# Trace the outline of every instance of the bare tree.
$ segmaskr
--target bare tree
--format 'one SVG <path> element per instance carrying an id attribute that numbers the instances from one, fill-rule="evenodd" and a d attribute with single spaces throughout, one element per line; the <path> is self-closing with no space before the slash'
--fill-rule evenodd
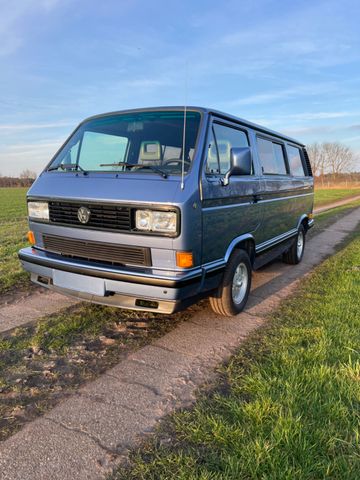
<path id="1" fill-rule="evenodd" d="M 334 178 L 340 174 L 348 173 L 354 165 L 355 155 L 349 147 L 338 142 L 325 142 L 323 143 L 314 143 L 307 148 L 314 176 L 319 176 L 323 179 L 325 174 L 331 173 L 334 177 Z"/>
<path id="2" fill-rule="evenodd" d="M 332 173 L 335 177 L 340 173 L 344 173 L 349 172 L 354 162 L 354 154 L 349 147 L 338 142 L 327 142 L 323 144 L 323 147 L 326 158 L 327 167 L 330 173 Z"/>
<path id="3" fill-rule="evenodd" d="M 24 170 L 20 173 L 19 178 L 24 179 L 36 179 L 37 175 L 36 172 L 32 171 L 28 169 Z"/>

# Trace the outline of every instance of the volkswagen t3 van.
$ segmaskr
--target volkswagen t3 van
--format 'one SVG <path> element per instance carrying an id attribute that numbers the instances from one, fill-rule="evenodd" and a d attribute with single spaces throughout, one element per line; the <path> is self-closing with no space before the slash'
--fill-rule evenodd
<path id="1" fill-rule="evenodd" d="M 295 140 L 244 120 L 213 110 L 194 107 L 167 107 L 131 110 L 94 116 L 82 122 L 56 154 L 30 189 L 27 196 L 31 247 L 22 249 L 19 254 L 23 267 L 30 272 L 33 282 L 64 294 L 97 303 L 138 310 L 171 313 L 190 304 L 202 296 L 208 296 L 212 307 L 219 315 L 236 315 L 244 308 L 249 294 L 252 271 L 281 255 L 286 263 L 296 264 L 302 260 L 306 233 L 313 224 L 313 181 L 310 163 L 304 145 Z"/>

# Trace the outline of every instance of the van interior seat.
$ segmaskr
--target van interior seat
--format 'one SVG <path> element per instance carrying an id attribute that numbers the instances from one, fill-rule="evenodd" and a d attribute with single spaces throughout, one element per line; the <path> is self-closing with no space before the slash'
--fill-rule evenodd
<path id="1" fill-rule="evenodd" d="M 144 165 L 160 165 L 162 161 L 161 146 L 159 141 L 142 141 L 141 143 L 139 156 L 138 163 Z"/>

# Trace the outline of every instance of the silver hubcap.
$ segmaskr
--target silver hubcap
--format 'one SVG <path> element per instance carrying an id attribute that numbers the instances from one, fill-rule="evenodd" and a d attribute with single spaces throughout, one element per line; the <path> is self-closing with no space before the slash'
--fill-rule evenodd
<path id="1" fill-rule="evenodd" d="M 242 302 L 245 296 L 248 284 L 248 272 L 246 267 L 244 263 L 240 263 L 237 267 L 233 278 L 232 289 L 232 298 L 235 304 L 239 304 Z"/>
<path id="2" fill-rule="evenodd" d="M 297 242 L 297 254 L 299 260 L 301 258 L 304 246 L 304 236 L 302 231 L 300 231 L 298 235 Z"/>

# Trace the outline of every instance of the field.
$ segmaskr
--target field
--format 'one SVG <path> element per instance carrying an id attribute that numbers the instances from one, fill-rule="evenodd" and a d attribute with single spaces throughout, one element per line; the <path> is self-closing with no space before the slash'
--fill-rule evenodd
<path id="1" fill-rule="evenodd" d="M 219 382 L 203 392 L 193 409 L 174 414 L 164 424 L 154 440 L 146 443 L 140 451 L 133 453 L 130 467 L 120 469 L 112 478 L 117 480 L 174 479 L 230 480 L 243 479 L 296 480 L 324 478 L 354 480 L 359 479 L 360 463 L 360 429 L 359 425 L 360 371 L 360 298 L 360 230 L 351 243 L 342 251 L 317 268 L 303 284 L 296 296 L 285 301 L 280 309 L 273 314 L 270 324 L 250 337 L 222 371 Z"/>
<path id="2" fill-rule="evenodd" d="M 326 189 L 316 189 L 315 192 L 315 202 L 314 200 L 315 207 L 323 206 L 339 200 L 347 199 L 360 194 L 360 188 L 328 188 Z"/>
<path id="3" fill-rule="evenodd" d="M 18 250 L 27 244 L 26 235 L 28 229 L 26 215 L 26 204 L 25 197 L 27 188 L 0 188 L 0 236 L 1 240 L 0 247 L 0 294 L 5 292 L 15 287 L 20 287 L 28 284 L 28 276 L 22 269 L 17 257 Z"/>

